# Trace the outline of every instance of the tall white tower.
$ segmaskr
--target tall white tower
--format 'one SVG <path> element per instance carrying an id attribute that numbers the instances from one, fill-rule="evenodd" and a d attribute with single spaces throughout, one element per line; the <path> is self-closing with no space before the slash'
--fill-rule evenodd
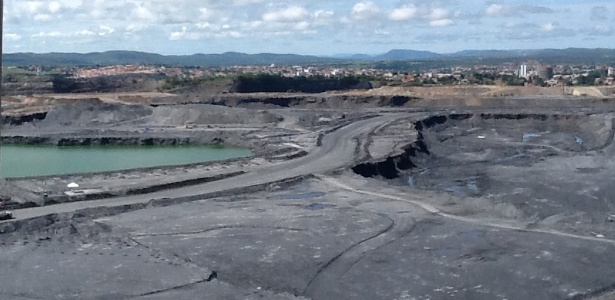
<path id="1" fill-rule="evenodd" d="M 527 78 L 528 75 L 527 70 L 527 66 L 526 64 L 522 64 L 519 69 L 519 78 Z"/>

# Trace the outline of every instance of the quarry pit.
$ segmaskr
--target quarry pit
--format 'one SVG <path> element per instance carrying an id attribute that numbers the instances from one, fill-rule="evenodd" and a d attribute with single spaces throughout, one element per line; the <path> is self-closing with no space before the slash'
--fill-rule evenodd
<path id="1" fill-rule="evenodd" d="M 430 101 L 423 99 L 380 99 L 342 108 L 312 107 L 315 102 L 294 102 L 287 107 L 272 107 L 270 97 L 264 102 L 252 101 L 238 108 L 229 100 L 213 104 L 206 101 L 172 104 L 168 98 L 152 103 L 123 103 L 102 99 L 88 99 L 67 103 L 48 100 L 40 111 L 14 114 L 4 122 L 3 141 L 14 143 L 60 145 L 141 144 L 221 144 L 250 148 L 255 156 L 223 161 L 120 171 L 6 179 L 2 189 L 5 208 L 12 210 L 15 220 L 0 221 L 0 299 L 351 299 L 609 299 L 615 289 L 615 270 L 610 262 L 615 258 L 615 208 L 612 199 L 615 111 L 612 99 L 549 98 L 542 101 L 528 98 Z M 87 195 L 72 196 L 65 194 L 68 182 L 77 182 L 84 188 L 97 191 Z"/>

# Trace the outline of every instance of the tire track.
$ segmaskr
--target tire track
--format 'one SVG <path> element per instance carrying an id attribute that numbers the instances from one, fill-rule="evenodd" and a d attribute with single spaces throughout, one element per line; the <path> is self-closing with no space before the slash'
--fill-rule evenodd
<path id="1" fill-rule="evenodd" d="M 319 270 L 309 282 L 304 290 L 303 295 L 314 299 L 336 299 L 333 294 L 336 292 L 342 293 L 342 291 L 329 288 L 336 285 L 337 280 L 342 277 L 359 261 L 364 257 L 366 253 L 376 250 L 391 243 L 408 234 L 416 227 L 414 219 L 404 215 L 398 214 L 394 216 L 381 213 L 377 214 L 387 218 L 392 221 L 389 226 L 375 235 L 365 239 L 353 245 L 332 259 Z M 338 295 L 343 297 L 343 294 Z"/>
<path id="2" fill-rule="evenodd" d="M 497 223 L 477 219 L 473 219 L 449 214 L 441 211 L 435 207 L 417 200 L 411 200 L 396 196 L 356 189 L 340 182 L 330 177 L 318 176 L 323 180 L 335 186 L 355 193 L 408 203 L 419 207 L 424 210 L 434 215 L 466 223 L 496 228 L 530 233 L 547 234 L 563 237 L 609 244 L 615 246 L 615 240 L 573 234 L 555 230 L 543 229 L 537 229 L 527 228 L 532 224 L 527 224 L 523 226 L 513 224 Z"/>

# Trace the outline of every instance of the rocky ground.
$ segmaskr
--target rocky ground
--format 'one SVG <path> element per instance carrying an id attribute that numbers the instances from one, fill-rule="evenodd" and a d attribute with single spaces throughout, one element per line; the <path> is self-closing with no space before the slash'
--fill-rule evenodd
<path id="1" fill-rule="evenodd" d="M 270 109 L 229 108 L 201 103 L 174 105 L 119 104 L 97 100 L 70 106 L 54 104 L 42 119 L 7 126 L 4 139 L 57 143 L 61 140 L 96 143 L 113 136 L 119 142 L 141 142 L 152 137 L 161 143 L 177 138 L 200 143 L 218 140 L 255 149 L 256 157 L 229 162 L 95 174 L 82 174 L 69 177 L 92 187 L 104 186 L 120 194 L 131 186 L 148 187 L 153 179 L 172 182 L 239 172 L 254 172 L 318 149 L 323 136 L 339 127 L 376 114 L 394 110 L 401 117 L 356 137 L 356 167 L 320 173 L 287 184 L 273 183 L 255 192 L 206 197 L 190 202 L 91 209 L 22 221 L 0 236 L 0 298 L 5 299 L 499 299 L 609 299 L 614 288 L 615 209 L 612 204 L 613 146 L 615 108 L 609 99 L 550 98 L 529 108 L 530 99 L 501 98 L 470 103 L 444 99 L 429 107 L 425 99 L 398 104 L 389 96 L 387 108 L 339 109 L 294 107 Z M 64 185 L 69 178 L 55 177 L 10 180 L 10 186 L 34 197 L 54 186 Z"/>

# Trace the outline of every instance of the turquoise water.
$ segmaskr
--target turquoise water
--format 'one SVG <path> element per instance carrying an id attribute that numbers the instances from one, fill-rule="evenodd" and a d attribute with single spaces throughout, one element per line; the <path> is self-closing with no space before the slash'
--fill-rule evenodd
<path id="1" fill-rule="evenodd" d="M 110 171 L 149 167 L 186 164 L 212 161 L 251 156 L 251 151 L 247 149 L 217 146 L 73 146 L 69 147 L 17 145 L 3 145 L 1 151 L 0 174 L 5 178 L 67 174 Z"/>

